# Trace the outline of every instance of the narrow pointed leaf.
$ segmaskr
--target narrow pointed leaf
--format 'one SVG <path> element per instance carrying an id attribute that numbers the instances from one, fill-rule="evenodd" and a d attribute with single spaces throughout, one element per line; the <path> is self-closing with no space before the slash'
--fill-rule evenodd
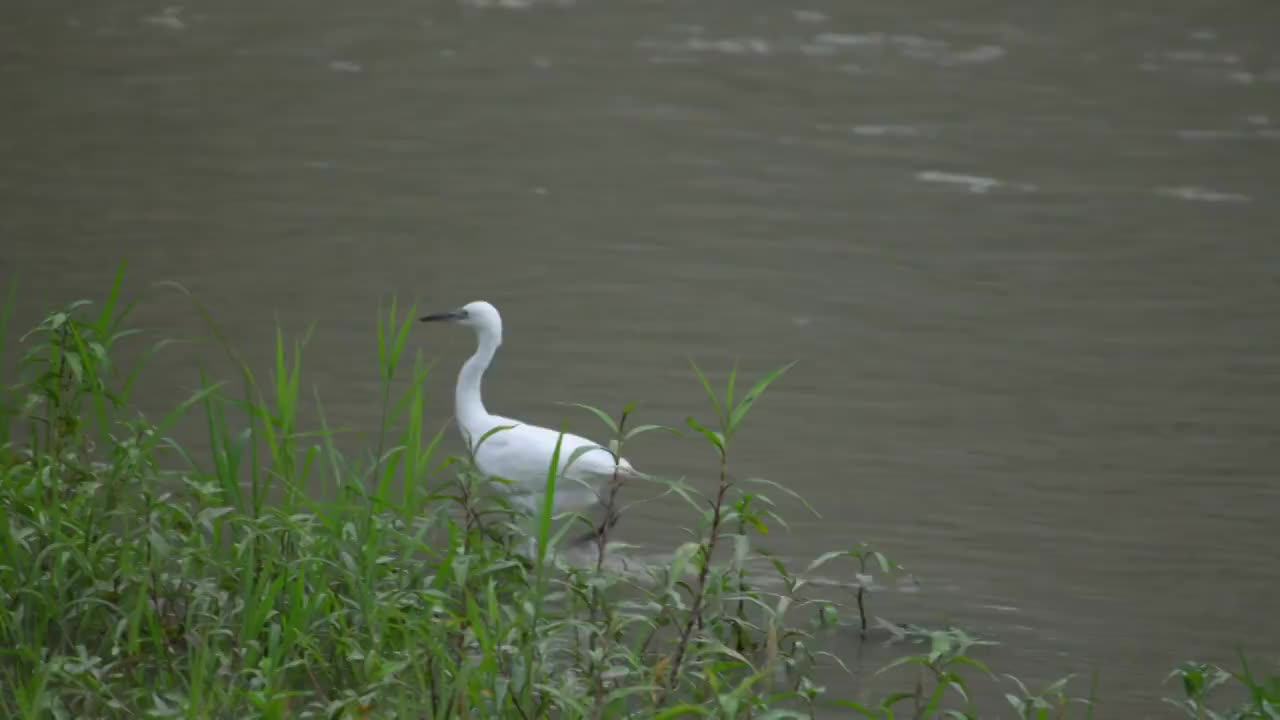
<path id="1" fill-rule="evenodd" d="M 618 426 L 617 422 L 601 409 L 585 404 L 569 402 L 561 402 L 560 405 L 571 407 L 575 407 L 589 411 L 599 418 L 612 433 L 616 435 L 618 431 Z"/>
<path id="2" fill-rule="evenodd" d="M 628 431 L 624 436 L 624 441 L 628 441 L 635 437 L 649 432 L 658 431 L 666 432 L 678 436 L 682 435 L 677 429 L 662 425 L 648 424 L 638 426 Z"/>
<path id="3" fill-rule="evenodd" d="M 692 416 L 686 418 L 686 423 L 699 432 L 723 454 L 725 452 L 725 448 L 723 440 L 719 433 L 712 431 L 698 423 Z"/>
<path id="4" fill-rule="evenodd" d="M 747 392 L 742 401 L 733 411 L 728 423 L 729 429 L 736 429 L 765 390 L 776 380 L 796 364 L 792 362 L 769 373 L 759 381 Z"/>
<path id="5" fill-rule="evenodd" d="M 717 397 L 708 380 L 697 364 L 691 360 L 690 363 L 694 370 L 706 393 L 711 400 L 716 410 L 717 418 L 723 425 L 727 418 L 718 398 Z"/>

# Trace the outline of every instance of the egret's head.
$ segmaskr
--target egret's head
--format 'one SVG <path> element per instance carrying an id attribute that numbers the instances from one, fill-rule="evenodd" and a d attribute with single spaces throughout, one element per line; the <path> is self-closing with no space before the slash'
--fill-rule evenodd
<path id="1" fill-rule="evenodd" d="M 427 322 L 438 321 L 445 321 L 473 328 L 478 333 L 490 333 L 500 339 L 502 332 L 502 324 L 501 317 L 497 309 L 489 303 L 484 301 L 474 301 L 452 311 L 432 314 L 422 317 L 421 321 Z"/>

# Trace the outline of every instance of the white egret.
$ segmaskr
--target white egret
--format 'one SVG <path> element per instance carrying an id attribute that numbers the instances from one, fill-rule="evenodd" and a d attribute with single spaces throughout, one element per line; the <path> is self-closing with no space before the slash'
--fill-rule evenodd
<path id="1" fill-rule="evenodd" d="M 455 393 L 455 416 L 464 441 L 472 451 L 476 467 L 485 476 L 505 479 L 513 485 L 505 488 L 513 500 L 537 514 L 544 500 L 548 472 L 560 432 L 489 413 L 482 400 L 482 379 L 502 341 L 502 321 L 498 310 L 488 302 L 476 300 L 455 310 L 424 316 L 422 322 L 445 321 L 469 327 L 476 333 L 478 347 L 475 352 L 460 368 Z M 601 490 L 616 474 L 621 480 L 642 476 L 625 458 L 615 461 L 612 453 L 600 444 L 576 435 L 565 433 L 561 442 L 553 512 L 557 514 L 599 508 L 602 502 Z M 506 428 L 485 437 L 486 433 L 500 427 Z M 531 548 L 533 540 L 529 540 L 525 548 Z M 578 542 L 593 537 L 589 534 Z"/>

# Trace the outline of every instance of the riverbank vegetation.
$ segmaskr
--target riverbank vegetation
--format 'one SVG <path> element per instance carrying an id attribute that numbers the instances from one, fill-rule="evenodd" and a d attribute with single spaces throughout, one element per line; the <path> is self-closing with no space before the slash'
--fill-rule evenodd
<path id="1" fill-rule="evenodd" d="M 984 642 L 958 629 L 898 625 L 866 590 L 901 568 L 872 545 L 836 549 L 795 565 L 766 553 L 768 533 L 786 529 L 779 501 L 797 504 L 789 491 L 734 464 L 735 435 L 785 368 L 750 382 L 734 373 L 718 388 L 695 365 L 690 384 L 706 395 L 679 429 L 640 423 L 632 406 L 616 414 L 580 407 L 600 422 L 616 453 L 639 435 L 659 433 L 705 446 L 707 484 L 655 478 L 651 489 L 682 501 L 688 533 L 656 562 L 623 568 L 599 551 L 610 544 L 607 517 L 586 556 L 557 552 L 587 527 L 550 516 L 549 504 L 528 518 L 487 491 L 466 457 L 443 456 L 443 433 L 423 425 L 427 362 L 406 352 L 415 315 L 391 302 L 378 319 L 370 344 L 381 382 L 381 423 L 365 455 L 343 453 L 325 413 L 323 392 L 303 380 L 304 341 L 276 336 L 274 363 L 262 373 L 223 345 L 237 370 L 224 379 L 192 367 L 196 391 L 164 417 L 144 417 L 134 400 L 151 354 L 164 351 L 165 341 L 132 331 L 120 273 L 102 299 L 55 308 L 27 333 L 10 328 L 14 292 L 0 314 L 0 514 L 0 716 L 15 718 L 671 718 L 675 717 L 1054 718 L 1112 717 L 1087 677 L 1032 688 L 982 662 Z M 1280 676 L 1267 676 L 1242 660 L 1233 672 L 1189 662 L 1169 679 L 1169 712 L 1195 718 L 1280 718 Z M 824 640 L 841 635 L 856 643 L 870 634 L 904 648 L 886 675 L 901 680 L 896 691 L 852 696 L 846 668 Z M 179 422 L 201 427 L 200 452 L 173 439 Z M 818 592 L 817 570 L 850 580 L 844 593 Z M 538 541 L 532 558 L 516 552 L 530 526 Z M 629 491 L 605 490 L 615 512 Z M 119 366 L 127 346 L 136 363 Z"/>

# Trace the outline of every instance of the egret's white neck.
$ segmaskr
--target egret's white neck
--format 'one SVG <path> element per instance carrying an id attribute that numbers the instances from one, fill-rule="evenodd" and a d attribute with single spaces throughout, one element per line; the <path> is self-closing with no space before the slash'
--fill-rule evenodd
<path id="1" fill-rule="evenodd" d="M 455 396 L 455 411 L 460 427 L 468 437 L 468 442 L 472 443 L 477 442 L 482 435 L 490 429 L 490 416 L 483 404 L 481 388 L 483 375 L 488 368 L 501 341 L 501 335 L 490 328 L 480 326 L 477 330 L 478 347 L 476 351 L 463 365 L 459 373 Z"/>

